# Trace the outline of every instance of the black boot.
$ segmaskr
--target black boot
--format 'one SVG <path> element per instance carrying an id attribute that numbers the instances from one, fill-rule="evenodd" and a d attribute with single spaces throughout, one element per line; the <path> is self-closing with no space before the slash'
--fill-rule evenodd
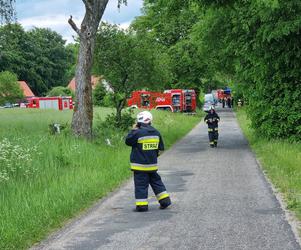
<path id="1" fill-rule="evenodd" d="M 148 205 L 143 205 L 141 206 L 136 206 L 136 211 L 139 212 L 147 212 L 148 210 Z"/>
<path id="2" fill-rule="evenodd" d="M 160 209 L 164 209 L 171 205 L 171 201 L 170 197 L 167 197 L 159 201 L 160 205 Z"/>

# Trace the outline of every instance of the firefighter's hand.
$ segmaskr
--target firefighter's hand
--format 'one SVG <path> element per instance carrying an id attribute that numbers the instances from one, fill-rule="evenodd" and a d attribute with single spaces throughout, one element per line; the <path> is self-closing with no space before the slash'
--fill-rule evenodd
<path id="1" fill-rule="evenodd" d="M 138 129 L 138 125 L 135 123 L 132 127 L 133 130 L 137 130 Z"/>

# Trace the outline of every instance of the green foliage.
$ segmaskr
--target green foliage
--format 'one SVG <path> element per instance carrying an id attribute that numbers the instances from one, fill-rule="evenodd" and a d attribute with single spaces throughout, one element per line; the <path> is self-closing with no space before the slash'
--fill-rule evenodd
<path id="1" fill-rule="evenodd" d="M 47 96 L 74 96 L 74 94 L 69 88 L 61 86 L 56 86 L 58 87 L 53 87 L 47 94 Z"/>
<path id="2" fill-rule="evenodd" d="M 166 1 L 162 0 L 158 1 L 149 1 L 144 1 L 144 15 L 136 18 L 132 25 L 133 29 L 142 37 L 147 37 L 163 54 L 163 51 L 167 59 L 164 67 L 168 67 L 169 82 L 162 87 L 167 88 L 194 88 L 198 93 L 204 74 L 204 67 L 198 51 L 198 44 L 191 39 L 190 34 L 193 26 L 200 18 L 200 10 L 197 4 L 192 1 L 181 1 L 177 0 L 171 1 Z"/>
<path id="3" fill-rule="evenodd" d="M 66 73 L 66 78 L 69 82 L 75 76 L 76 66 L 78 54 L 79 47 L 79 43 L 78 41 L 75 43 L 70 43 L 66 45 L 66 49 L 68 57 L 68 65 Z"/>
<path id="4" fill-rule="evenodd" d="M 65 42 L 59 34 L 49 29 L 41 28 L 35 28 L 29 31 L 25 32 L 20 24 L 9 24 L 0 27 L 0 71 L 8 70 L 17 74 L 19 79 L 27 82 L 35 94 L 40 95 L 45 94 L 50 89 L 55 86 L 67 85 L 68 79 L 67 73 L 74 63 L 73 52 L 65 47 Z"/>
<path id="5" fill-rule="evenodd" d="M 297 0 L 282 1 L 278 0 L 260 0 L 256 1 L 248 0 L 218 0 L 214 1 L 202 0 L 183 1 L 175 0 L 169 1 L 161 0 L 157 1 L 145 0 L 143 9 L 144 15 L 137 18 L 132 25 L 138 35 L 146 37 L 154 44 L 160 44 L 168 59 L 168 67 L 172 75 L 170 82 L 163 87 L 174 88 L 192 87 L 206 92 L 216 88 L 231 85 L 236 99 L 242 98 L 250 104 L 248 113 L 256 132 L 269 138 L 279 137 L 295 140 L 301 140 L 301 119 L 300 115 L 301 103 L 300 95 L 301 83 L 301 42 L 301 2 Z"/>
<path id="6" fill-rule="evenodd" d="M 103 84 L 100 81 L 100 83 L 96 85 L 95 89 L 93 91 L 93 104 L 96 106 L 104 106 L 104 99 L 107 93 L 107 92 Z"/>
<path id="7" fill-rule="evenodd" d="M 195 25 L 193 33 L 193 38 L 202 42 L 199 48 L 201 55 L 208 55 L 205 61 L 213 76 L 217 74 L 238 83 L 239 91 L 236 89 L 240 96 L 244 96 L 248 99 L 249 107 L 248 113 L 256 132 L 269 138 L 288 138 L 295 140 L 301 140 L 301 117 L 299 111 L 301 107 L 300 95 L 301 63 L 300 29 L 301 25 L 301 5 L 300 1 L 291 0 L 287 1 L 236 1 L 231 3 L 231 7 L 222 3 L 215 3 L 214 7 L 206 7 L 203 21 Z"/>
<path id="8" fill-rule="evenodd" d="M 111 95 L 116 111 L 116 119 L 120 121 L 121 119 L 121 112 L 125 105 L 126 99 L 130 94 L 135 89 L 149 86 L 154 83 L 158 82 L 162 78 L 161 71 L 156 71 L 159 69 L 155 63 L 155 56 L 149 45 L 145 41 L 141 41 L 133 32 L 126 30 L 122 30 L 119 26 L 102 23 L 98 31 L 95 51 L 94 64 L 94 72 L 100 75 L 104 75 L 105 79 L 109 84 L 113 91 Z"/>
<path id="9" fill-rule="evenodd" d="M 123 143 L 124 137 L 125 132 L 129 130 L 133 125 L 135 121 L 135 118 L 133 118 L 133 112 L 130 110 L 126 111 L 124 111 L 121 115 L 121 119 L 117 119 L 116 117 L 116 113 L 111 113 L 106 116 L 104 120 L 100 117 L 98 117 L 96 121 L 94 127 L 95 125 L 94 131 L 96 138 L 100 139 L 102 142 L 110 145 L 114 145 Z"/>
<path id="10" fill-rule="evenodd" d="M 2 71 L 4 72 L 0 72 L 0 105 L 2 105 L 6 103 L 6 102 L 13 103 L 23 98 L 23 93 L 17 81 L 17 77 L 16 75 L 12 73 L 7 71 Z"/>

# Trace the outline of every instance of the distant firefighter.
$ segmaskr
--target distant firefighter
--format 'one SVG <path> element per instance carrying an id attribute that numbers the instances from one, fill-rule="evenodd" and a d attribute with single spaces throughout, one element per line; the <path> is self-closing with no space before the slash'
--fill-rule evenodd
<path id="1" fill-rule="evenodd" d="M 219 116 L 218 115 L 215 111 L 213 106 L 211 106 L 211 108 L 209 112 L 204 119 L 204 120 L 208 125 L 208 132 L 210 147 L 217 147 L 218 137 L 219 136 L 218 131 L 218 123 L 220 120 Z"/>
<path id="2" fill-rule="evenodd" d="M 227 104 L 228 108 L 231 108 L 231 98 L 229 96 L 227 99 Z"/>

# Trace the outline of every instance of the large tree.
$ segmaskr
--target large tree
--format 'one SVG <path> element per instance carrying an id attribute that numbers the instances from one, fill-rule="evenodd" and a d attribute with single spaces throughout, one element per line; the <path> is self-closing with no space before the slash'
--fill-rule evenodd
<path id="1" fill-rule="evenodd" d="M 167 79 L 163 79 L 166 75 L 161 69 L 165 67 L 161 64 L 156 55 L 157 52 L 151 48 L 151 44 L 146 43 L 146 41 L 141 39 L 131 31 L 122 29 L 116 25 L 112 25 L 104 23 L 100 26 L 97 36 L 97 41 L 95 53 L 95 64 L 94 71 L 104 76 L 113 91 L 112 95 L 112 99 L 116 109 L 116 120 L 117 124 L 121 122 L 121 112 L 125 105 L 127 99 L 133 90 L 144 87 L 155 88 L 160 88 Z"/>
<path id="2" fill-rule="evenodd" d="M 59 34 L 49 29 L 39 28 L 35 28 L 27 32 L 23 28 L 20 24 L 8 24 L 0 27 L 0 71 L 7 70 L 16 74 L 20 80 L 26 80 L 36 95 L 43 95 L 50 89 L 55 86 L 64 85 L 70 80 L 67 76 L 68 69 L 70 69 L 74 63 L 72 59 L 73 55 L 73 51 L 65 47 L 65 42 Z"/>
<path id="3" fill-rule="evenodd" d="M 93 107 L 92 96 L 91 73 L 96 33 L 101 19 L 109 0 L 83 0 L 85 7 L 85 15 L 80 28 L 74 23 L 71 16 L 68 22 L 76 33 L 78 34 L 80 43 L 75 79 L 76 85 L 75 97 L 76 102 L 72 122 L 73 133 L 78 136 L 83 136 L 89 139 L 92 135 Z M 118 4 L 122 3 L 126 3 L 126 0 L 118 0 Z"/>
<path id="4" fill-rule="evenodd" d="M 169 67 L 171 72 L 171 76 L 168 84 L 163 87 L 168 88 L 194 88 L 198 94 L 199 93 L 206 70 L 198 50 L 198 41 L 191 39 L 191 32 L 195 24 L 200 20 L 202 12 L 199 5 L 195 2 L 190 0 L 174 0 L 170 1 L 162 0 L 155 1 L 149 0 L 144 1 L 143 15 L 136 18 L 132 25 L 139 36 L 152 38 L 152 44 L 160 44 L 161 48 L 168 57 Z"/>

